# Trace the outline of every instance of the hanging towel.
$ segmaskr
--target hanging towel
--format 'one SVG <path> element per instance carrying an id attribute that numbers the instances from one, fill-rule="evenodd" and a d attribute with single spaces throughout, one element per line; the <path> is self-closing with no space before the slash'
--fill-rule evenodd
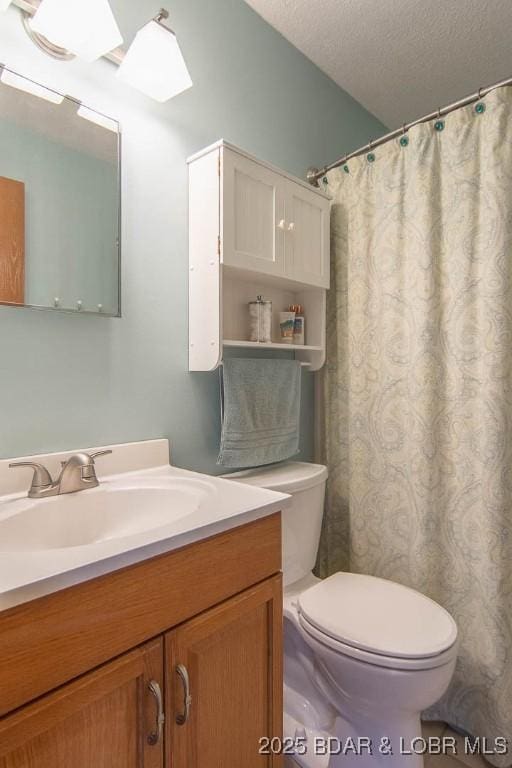
<path id="1" fill-rule="evenodd" d="M 231 358 L 224 361 L 221 378 L 222 418 L 222 429 L 220 450 L 217 463 L 226 467 L 241 468 L 260 466 L 286 460 L 299 452 L 299 436 L 301 369 L 299 361 L 276 359 L 251 359 Z"/>

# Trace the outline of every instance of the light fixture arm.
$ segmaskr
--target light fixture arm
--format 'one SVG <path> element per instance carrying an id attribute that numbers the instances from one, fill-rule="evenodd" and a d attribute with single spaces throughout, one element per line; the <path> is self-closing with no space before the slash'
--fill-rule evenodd
<path id="1" fill-rule="evenodd" d="M 33 30 L 30 24 L 30 20 L 34 13 L 21 8 L 21 12 L 22 23 L 26 33 L 33 43 L 36 45 L 48 55 L 62 61 L 68 61 L 74 59 L 75 55 L 66 49 L 54 44 L 44 36 Z"/>
<path id="2" fill-rule="evenodd" d="M 163 8 L 162 7 L 153 19 L 157 23 L 162 27 L 171 33 L 175 34 L 174 30 L 170 28 L 166 23 L 162 23 L 169 18 L 169 11 Z"/>
<path id="3" fill-rule="evenodd" d="M 34 16 L 40 4 L 41 0 L 13 0 L 12 5 L 17 7 L 22 12 L 22 19 L 25 30 L 32 41 L 46 53 L 54 58 L 65 60 L 75 58 L 74 55 L 57 46 L 55 46 L 40 35 L 37 35 L 29 26 L 29 19 Z M 118 66 L 121 64 L 125 55 L 125 51 L 120 47 L 118 47 L 104 55 L 103 57 Z"/>
<path id="4" fill-rule="evenodd" d="M 162 8 L 161 8 L 154 18 L 154 20 L 158 23 L 159 23 L 163 20 L 169 18 L 169 13 L 166 9 Z"/>

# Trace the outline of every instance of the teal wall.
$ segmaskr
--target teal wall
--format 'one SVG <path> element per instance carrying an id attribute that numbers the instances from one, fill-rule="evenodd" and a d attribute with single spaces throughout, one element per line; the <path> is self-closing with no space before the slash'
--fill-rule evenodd
<path id="1" fill-rule="evenodd" d="M 0 112 L 0 175 L 25 183 L 25 304 L 53 307 L 54 298 L 59 297 L 61 307 L 76 309 L 78 300 L 82 301 L 83 310 L 96 311 L 98 304 L 103 304 L 103 312 L 118 315 L 118 176 L 117 165 L 57 143 L 41 133 L 28 129 L 8 120 L 2 120 Z"/>
<path id="2" fill-rule="evenodd" d="M 28 43 L 14 7 L 0 17 L 0 49 L 5 63 L 120 120 L 123 132 L 123 213 L 122 240 L 123 318 L 118 320 L 0 307 L 0 457 L 164 436 L 171 438 L 174 464 L 214 473 L 219 434 L 218 374 L 192 374 L 187 371 L 187 172 L 185 157 L 222 137 L 301 177 L 309 165 L 321 165 L 381 134 L 385 128 L 350 98 L 240 0 L 171 0 L 168 4 L 195 86 L 166 104 L 160 106 L 116 80 L 110 63 L 54 62 Z M 159 7 L 148 0 L 111 0 L 126 41 Z M 302 456 L 311 458 L 313 426 L 313 375 L 304 373 Z"/>

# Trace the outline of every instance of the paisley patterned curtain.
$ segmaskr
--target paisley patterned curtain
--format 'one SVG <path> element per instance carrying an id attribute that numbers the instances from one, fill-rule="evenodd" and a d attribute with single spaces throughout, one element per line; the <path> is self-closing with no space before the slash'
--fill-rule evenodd
<path id="1" fill-rule="evenodd" d="M 445 119 L 412 128 L 407 134 L 329 173 L 325 185 L 334 198 L 332 217 L 332 289 L 329 296 L 328 365 L 325 374 L 325 457 L 330 475 L 319 566 L 322 576 L 342 568 L 380 576 L 414 587 L 441 603 L 457 620 L 461 643 L 458 665 L 450 690 L 431 714 L 473 735 L 512 738 L 512 88 L 501 88 L 477 103 L 449 114 Z M 511 765 L 512 753 L 492 758 L 495 765 Z"/>

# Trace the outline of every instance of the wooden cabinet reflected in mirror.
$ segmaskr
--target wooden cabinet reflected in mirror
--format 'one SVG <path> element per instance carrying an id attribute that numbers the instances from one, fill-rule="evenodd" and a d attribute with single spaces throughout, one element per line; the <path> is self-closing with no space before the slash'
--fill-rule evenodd
<path id="1" fill-rule="evenodd" d="M 25 187 L 24 183 L 10 178 L 0 177 L 0 302 L 24 305 L 25 301 Z"/>

